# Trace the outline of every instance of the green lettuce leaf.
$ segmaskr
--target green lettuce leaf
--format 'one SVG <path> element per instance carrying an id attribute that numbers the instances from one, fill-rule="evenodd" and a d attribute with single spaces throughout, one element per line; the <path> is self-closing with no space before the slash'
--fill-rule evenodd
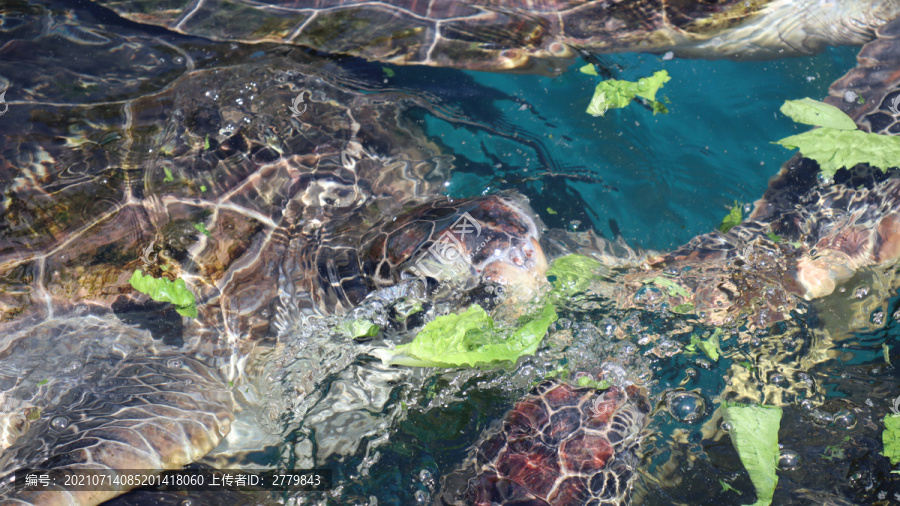
<path id="1" fill-rule="evenodd" d="M 347 321 L 338 326 L 338 330 L 349 337 L 353 339 L 376 336 L 380 330 L 379 326 L 368 320 L 364 319 L 353 320 Z"/>
<path id="2" fill-rule="evenodd" d="M 538 315 L 531 315 L 530 319 L 511 332 L 495 328 L 493 320 L 479 305 L 472 305 L 464 313 L 441 316 L 425 325 L 412 342 L 398 346 L 393 350 L 375 349 L 370 352 L 387 364 L 426 367 L 450 367 L 482 365 L 500 361 L 514 361 L 524 355 L 533 354 L 546 334 L 549 327 L 557 318 L 556 310 L 548 303 Z"/>
<path id="3" fill-rule="evenodd" d="M 717 361 L 720 355 L 720 341 L 721 329 L 716 329 L 713 335 L 706 340 L 702 340 L 697 335 L 692 335 L 690 343 L 687 348 L 692 351 L 698 348 L 712 361 Z"/>
<path id="4" fill-rule="evenodd" d="M 670 309 L 672 313 L 681 314 L 690 314 L 694 312 L 695 308 L 693 304 L 689 303 L 680 304 L 675 306 Z"/>
<path id="5" fill-rule="evenodd" d="M 815 160 L 819 165 L 824 176 L 831 179 L 838 170 L 843 167 L 851 168 L 860 163 L 867 163 L 884 171 L 900 165 L 900 137 L 873 134 L 858 130 L 848 131 L 822 127 L 800 134 L 787 137 L 775 142 L 789 149 L 799 149 L 803 156 Z"/>
<path id="6" fill-rule="evenodd" d="M 567 297 L 585 290 L 601 266 L 601 262 L 586 256 L 575 254 L 570 254 L 553 261 L 547 272 L 547 276 L 553 288 L 551 298 Z"/>
<path id="7" fill-rule="evenodd" d="M 729 214 L 724 217 L 718 228 L 722 233 L 727 233 L 732 228 L 742 222 L 742 206 L 739 202 L 735 201 L 733 206 L 731 209 Z"/>
<path id="8" fill-rule="evenodd" d="M 771 504 L 778 478 L 776 472 L 779 455 L 778 434 L 782 412 L 780 407 L 727 405 L 724 410 L 724 420 L 733 426 L 729 433 L 733 444 L 756 490 L 757 502 L 753 506 L 766 506 Z"/>
<path id="9" fill-rule="evenodd" d="M 596 380 L 589 376 L 581 376 L 576 380 L 576 384 L 580 387 L 589 387 L 594 388 L 598 390 L 604 390 L 608 389 L 611 385 L 609 381 L 605 380 Z"/>
<path id="10" fill-rule="evenodd" d="M 187 288 L 184 279 L 178 279 L 174 281 L 163 278 L 155 278 L 149 275 L 143 276 L 141 270 L 135 270 L 129 281 L 131 285 L 135 290 L 148 295 L 155 301 L 171 303 L 176 306 L 176 310 L 179 314 L 191 318 L 196 318 L 198 314 L 195 303 L 194 294 Z"/>
<path id="11" fill-rule="evenodd" d="M 586 64 L 579 69 L 579 71 L 585 74 L 597 76 L 598 74 L 593 64 Z"/>
<path id="12" fill-rule="evenodd" d="M 671 79 L 665 70 L 655 72 L 651 77 L 642 78 L 635 82 L 611 79 L 602 82 L 597 85 L 590 103 L 586 112 L 594 116 L 603 116 L 608 109 L 625 107 L 636 97 L 642 97 L 649 101 L 653 109 L 654 114 L 667 111 L 664 105 L 656 100 L 656 93 L 665 83 Z"/>
<path id="13" fill-rule="evenodd" d="M 676 296 L 689 297 L 689 294 L 685 288 L 670 279 L 660 276 L 656 276 L 656 277 L 643 281 L 644 284 L 652 283 L 655 285 L 665 289 L 670 296 Z"/>
<path id="14" fill-rule="evenodd" d="M 889 458 L 892 465 L 900 464 L 900 415 L 895 414 L 884 417 L 885 430 L 882 435 L 884 450 L 883 455 Z"/>
<path id="15" fill-rule="evenodd" d="M 810 98 L 804 98 L 799 100 L 790 100 L 786 101 L 779 110 L 784 114 L 788 116 L 796 122 L 823 127 L 833 128 L 839 130 L 856 130 L 857 126 L 851 118 L 838 108 L 823 102 L 817 101 Z"/>
<path id="16" fill-rule="evenodd" d="M 193 225 L 195 229 L 202 233 L 208 237 L 212 237 L 210 232 L 206 227 L 204 223 L 197 223 Z"/>

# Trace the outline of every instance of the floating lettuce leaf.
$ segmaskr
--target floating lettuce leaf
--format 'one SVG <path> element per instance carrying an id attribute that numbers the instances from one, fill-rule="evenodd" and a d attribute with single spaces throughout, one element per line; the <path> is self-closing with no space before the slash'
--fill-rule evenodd
<path id="1" fill-rule="evenodd" d="M 555 308 L 548 303 L 539 314 L 531 316 L 530 320 L 511 332 L 495 328 L 493 320 L 479 305 L 472 305 L 464 313 L 441 316 L 425 325 L 413 341 L 407 344 L 398 346 L 393 350 L 377 349 L 370 352 L 387 364 L 427 367 L 444 367 L 473 366 L 500 361 L 514 361 L 522 356 L 534 353 L 550 326 L 557 318 Z"/>
<path id="2" fill-rule="evenodd" d="M 552 288 L 539 305 L 540 309 L 520 319 L 519 326 L 514 330 L 496 328 L 493 320 L 479 305 L 472 305 L 463 313 L 442 316 L 425 325 L 412 342 L 398 346 L 392 350 L 381 348 L 372 349 L 371 353 L 387 364 L 428 367 L 444 367 L 473 366 L 502 361 L 515 361 L 521 356 L 533 354 L 557 316 L 553 301 L 570 296 L 585 289 L 601 265 L 599 261 L 585 256 L 572 254 L 555 260 L 548 271 Z"/>
<path id="3" fill-rule="evenodd" d="M 645 98 L 650 102 L 654 113 L 667 111 L 664 105 L 656 100 L 656 93 L 665 83 L 671 79 L 665 70 L 655 72 L 651 77 L 642 78 L 635 82 L 611 79 L 602 82 L 597 85 L 590 103 L 586 112 L 594 116 L 602 116 L 609 108 L 621 108 L 626 106 L 637 97 Z"/>
<path id="4" fill-rule="evenodd" d="M 579 69 L 579 71 L 585 74 L 597 76 L 598 74 L 593 64 L 586 64 Z"/>
<path id="5" fill-rule="evenodd" d="M 671 308 L 671 312 L 678 314 L 690 314 L 694 312 L 695 308 L 694 304 L 688 303 L 683 303 L 685 304 L 680 304 Z"/>
<path id="6" fill-rule="evenodd" d="M 567 297 L 582 291 L 589 285 L 591 280 L 596 274 L 602 263 L 584 255 L 570 254 L 553 261 L 547 272 L 547 276 L 553 288 L 551 295 Z"/>
<path id="7" fill-rule="evenodd" d="M 706 340 L 702 340 L 698 336 L 694 335 L 691 336 L 691 341 L 687 348 L 688 348 L 692 351 L 698 348 L 712 361 L 717 361 L 720 355 L 720 338 L 721 330 L 717 329 L 715 333 Z"/>
<path id="8" fill-rule="evenodd" d="M 719 483 L 722 488 L 723 492 L 727 492 L 732 491 L 738 494 L 738 495 L 742 495 L 742 492 L 738 491 L 738 490 L 733 488 L 732 486 L 720 479 L 719 478 Z"/>
<path id="9" fill-rule="evenodd" d="M 645 284 L 652 283 L 655 285 L 665 289 L 670 296 L 676 296 L 689 297 L 689 293 L 682 286 L 667 278 L 660 276 L 658 276 L 642 282 Z"/>
<path id="10" fill-rule="evenodd" d="M 889 458 L 892 465 L 900 464 L 900 415 L 895 414 L 884 417 L 885 430 L 882 435 L 884 450 L 883 455 Z"/>
<path id="11" fill-rule="evenodd" d="M 735 201 L 729 214 L 724 217 L 718 228 L 722 233 L 727 233 L 732 228 L 742 222 L 742 207 L 739 202 Z"/>
<path id="12" fill-rule="evenodd" d="M 779 407 L 730 405 L 725 407 L 723 419 L 733 427 L 729 432 L 733 444 L 756 490 L 757 502 L 753 506 L 767 506 L 771 503 L 778 480 L 776 470 L 779 453 L 778 434 L 782 411 Z"/>
<path id="13" fill-rule="evenodd" d="M 198 316 L 193 293 L 187 288 L 184 279 L 178 279 L 174 281 L 163 278 L 155 278 L 149 275 L 143 276 L 141 270 L 135 270 L 129 281 L 131 285 L 135 290 L 148 295 L 155 301 L 171 303 L 176 306 L 176 311 L 183 316 L 194 318 Z"/>
<path id="14" fill-rule="evenodd" d="M 171 171 L 168 167 L 164 167 L 164 170 L 165 176 L 163 180 L 165 182 L 170 182 L 175 180 Z"/>
<path id="15" fill-rule="evenodd" d="M 860 163 L 867 163 L 884 171 L 897 166 L 900 158 L 900 138 L 864 132 L 858 129 L 851 118 L 835 107 L 806 98 L 795 101 L 786 101 L 780 110 L 796 121 L 822 127 L 804 133 L 788 137 L 776 142 L 788 149 L 799 149 L 803 156 L 815 160 L 826 178 L 832 179 L 837 171 L 843 167 L 851 168 Z"/>
<path id="16" fill-rule="evenodd" d="M 581 376 L 577 378 L 576 384 L 580 387 L 587 387 L 594 388 L 598 390 L 604 390 L 608 389 L 611 385 L 609 381 L 605 380 L 600 381 L 594 379 L 589 376 Z"/>
<path id="17" fill-rule="evenodd" d="M 772 232 L 767 232 L 767 237 L 775 243 L 777 244 L 782 242 L 783 238 Z"/>
<path id="18" fill-rule="evenodd" d="M 839 130 L 856 130 L 857 126 L 851 118 L 838 108 L 823 102 L 818 101 L 808 98 L 797 100 L 789 100 L 784 103 L 780 109 L 781 112 L 789 117 L 796 122 L 817 126 L 831 128 Z"/>
<path id="19" fill-rule="evenodd" d="M 844 167 L 851 168 L 860 163 L 867 163 L 884 171 L 900 164 L 900 138 L 863 132 L 859 130 L 847 131 L 823 127 L 782 139 L 775 143 L 790 149 L 799 149 L 803 156 L 815 160 L 819 165 L 823 175 L 829 179 L 833 178 L 838 169 Z"/>
<path id="20" fill-rule="evenodd" d="M 358 319 L 345 322 L 338 326 L 338 330 L 353 339 L 376 336 L 380 330 L 379 326 L 368 320 L 362 319 Z"/>

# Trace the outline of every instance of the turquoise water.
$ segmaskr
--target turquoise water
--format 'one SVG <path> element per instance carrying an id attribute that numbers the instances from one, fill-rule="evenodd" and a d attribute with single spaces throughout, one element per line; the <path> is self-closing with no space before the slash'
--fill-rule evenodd
<path id="1" fill-rule="evenodd" d="M 856 48 L 831 48 L 819 56 L 767 62 L 746 62 L 664 59 L 646 54 L 605 55 L 601 60 L 617 79 L 634 80 L 665 68 L 672 78 L 659 93 L 668 100 L 669 113 L 655 115 L 637 104 L 596 117 L 584 113 L 595 86 L 602 78 L 577 72 L 583 62 L 575 63 L 560 77 L 471 73 L 465 76 L 506 95 L 488 102 L 498 113 L 492 119 L 510 132 L 515 130 L 540 142 L 553 165 L 548 168 L 537 153 L 508 150 L 506 143 L 486 142 L 473 148 L 470 133 L 434 128 L 448 144 L 474 162 L 494 167 L 495 171 L 459 169 L 454 175 L 449 190 L 454 195 L 471 195 L 474 188 L 498 188 L 497 177 L 512 179 L 546 171 L 597 178 L 598 182 L 586 182 L 572 177 L 542 178 L 523 187 L 528 195 L 538 196 L 537 210 L 549 226 L 562 228 L 575 219 L 610 238 L 614 235 L 608 220 L 614 220 L 629 243 L 652 249 L 672 248 L 716 226 L 735 200 L 750 203 L 762 195 L 768 180 L 793 153 L 771 142 L 804 130 L 778 111 L 785 100 L 807 97 L 825 98 L 829 85 L 855 64 Z M 431 69 L 397 68 L 397 78 L 411 72 L 427 75 Z M 546 206 L 560 213 L 554 216 L 546 213 Z"/>

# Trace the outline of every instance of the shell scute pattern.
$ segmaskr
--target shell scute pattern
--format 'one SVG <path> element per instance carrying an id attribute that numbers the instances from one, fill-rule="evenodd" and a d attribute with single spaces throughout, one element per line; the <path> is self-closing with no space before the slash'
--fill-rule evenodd
<path id="1" fill-rule="evenodd" d="M 615 386 L 602 391 L 591 388 L 577 387 L 555 380 L 547 380 L 535 387 L 529 397 L 518 402 L 507 416 L 499 434 L 487 439 L 476 453 L 476 467 L 482 471 L 468 483 L 467 500 L 474 504 L 583 504 L 603 500 L 622 502 L 629 491 L 632 474 L 629 469 L 649 407 L 642 391 L 633 385 L 625 389 Z"/>
<path id="2" fill-rule="evenodd" d="M 837 19 L 838 29 L 822 30 L 818 5 L 809 6 L 785 0 L 728 0 L 713 2 L 682 0 L 608 0 L 532 2 L 501 2 L 494 0 L 460 2 L 392 0 L 370 1 L 287 2 L 283 0 L 248 2 L 232 0 L 194 0 L 174 3 L 155 0 L 96 0 L 133 21 L 164 26 L 173 30 L 214 39 L 254 42 L 284 42 L 307 46 L 326 52 L 350 54 L 397 64 L 417 64 L 485 70 L 511 70 L 558 73 L 579 50 L 602 52 L 645 50 L 654 51 L 679 50 L 701 56 L 751 58 L 772 58 L 817 52 L 825 43 L 861 44 L 871 37 L 874 28 L 897 15 L 898 7 L 890 2 L 847 2 L 828 14 L 827 19 Z M 796 18 L 799 29 L 789 19 Z"/>
<path id="3" fill-rule="evenodd" d="M 537 226 L 528 216 L 527 206 L 508 195 L 495 195 L 481 198 L 453 200 L 442 199 L 417 207 L 366 233 L 363 237 L 360 245 L 362 269 L 373 288 L 392 285 L 410 275 L 418 276 L 422 274 L 443 282 L 449 274 L 464 280 L 468 277 L 460 272 L 480 273 L 495 260 L 508 261 L 520 268 L 528 268 L 533 265 L 537 254 L 530 239 L 540 236 Z"/>

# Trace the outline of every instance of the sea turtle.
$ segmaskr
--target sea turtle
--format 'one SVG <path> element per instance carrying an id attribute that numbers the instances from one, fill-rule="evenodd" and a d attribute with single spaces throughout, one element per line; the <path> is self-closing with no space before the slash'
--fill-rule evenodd
<path id="1" fill-rule="evenodd" d="M 444 482 L 444 498 L 452 497 L 454 493 L 464 498 L 463 503 L 476 505 L 509 504 L 582 504 L 610 505 L 627 503 L 638 462 L 637 451 L 650 409 L 645 391 L 634 385 L 623 387 L 612 385 L 603 390 L 593 386 L 580 387 L 557 379 L 548 379 L 535 386 L 529 396 L 517 402 L 496 431 L 477 445 L 470 467 L 448 477 Z M 577 377 L 590 378 L 585 372 Z"/>
<path id="2" fill-rule="evenodd" d="M 863 267 L 891 266 L 900 259 L 900 217 L 896 211 L 900 197 L 900 182 L 892 172 L 883 172 L 864 166 L 838 171 L 835 182 L 817 180 L 819 166 L 798 154 L 784 165 L 746 221 L 724 233 L 718 231 L 699 236 L 674 251 L 644 258 L 645 268 L 628 274 L 625 279 L 630 289 L 617 292 L 617 300 L 622 307 L 659 305 L 664 297 L 671 308 L 684 304 L 713 325 L 731 324 L 741 317 L 749 317 L 750 327 L 762 328 L 786 319 L 802 299 L 811 300 L 826 297 Z M 884 70 L 898 68 L 896 52 L 900 19 L 878 28 L 878 38 L 865 46 L 859 55 L 859 65 L 832 85 L 826 102 L 845 110 L 863 130 L 886 135 L 898 135 L 895 110 L 900 105 L 897 76 Z"/>
<path id="3" fill-rule="evenodd" d="M 579 51 L 598 52 L 638 51 L 673 52 L 685 56 L 744 58 L 774 58 L 815 53 L 826 45 L 859 45 L 871 39 L 875 29 L 900 14 L 900 5 L 891 0 L 865 0 L 833 4 L 787 0 L 730 0 L 715 2 L 629 0 L 562 1 L 542 3 L 511 3 L 492 0 L 472 2 L 379 2 L 355 1 L 304 2 L 224 0 L 190 0 L 159 2 L 144 0 L 96 0 L 126 18 L 216 40 L 292 43 L 331 53 L 344 53 L 397 64 L 421 64 L 482 70 L 508 70 L 559 73 Z"/>
<path id="4" fill-rule="evenodd" d="M 193 462 L 217 446 L 232 429 L 237 411 L 251 405 L 254 393 L 245 375 L 264 370 L 271 343 L 281 328 L 321 315 L 347 312 L 371 292 L 402 283 L 408 293 L 428 294 L 431 301 L 470 291 L 484 280 L 493 285 L 514 282 L 518 288 L 541 281 L 547 265 L 538 242 L 540 230 L 525 200 L 512 193 L 451 201 L 438 195 L 452 163 L 420 130 L 410 113 L 419 99 L 398 93 L 361 93 L 342 86 L 340 72 L 322 69 L 328 62 L 294 53 L 294 60 L 278 54 L 255 55 L 250 61 L 195 70 L 193 55 L 181 53 L 187 65 L 173 77 L 163 69 L 153 92 L 136 91 L 127 83 L 112 82 L 108 99 L 92 108 L 70 102 L 70 86 L 31 87 L 28 103 L 16 103 L 4 118 L 0 260 L 2 303 L 3 450 L 0 461 L 3 476 L 23 467 L 93 467 L 167 469 Z M 97 31 L 83 25 L 76 36 L 96 35 L 95 43 L 123 48 L 123 59 L 154 63 L 153 52 L 162 41 Z M 131 287 L 146 276 L 187 281 L 197 303 L 160 304 Z M 53 500 L 94 505 L 125 490 L 33 493 L 6 489 L 8 496 L 39 504 Z M 461 256 L 436 247 L 456 227 L 475 223 L 479 231 L 452 236 Z M 338 364 L 321 364 L 305 373 L 322 379 Z M 67 71 L 66 61 L 49 60 L 48 71 Z M 3 77 L 19 79 L 15 69 L 5 68 Z M 433 262 L 424 254 L 429 248 L 442 259 Z M 17 43 L 47 42 L 39 36 Z"/>

